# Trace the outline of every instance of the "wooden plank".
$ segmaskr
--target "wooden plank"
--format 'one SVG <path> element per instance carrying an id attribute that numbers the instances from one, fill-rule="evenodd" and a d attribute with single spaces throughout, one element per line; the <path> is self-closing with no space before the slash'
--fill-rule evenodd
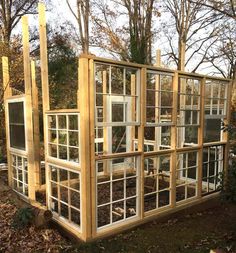
<path id="1" fill-rule="evenodd" d="M 131 74 L 131 97 L 132 95 L 131 102 L 131 121 L 134 122 L 136 121 L 136 96 L 135 98 L 136 92 L 136 78 L 135 74 Z M 135 135 L 135 126 L 132 126 L 131 129 L 131 145 L 130 149 L 131 151 L 135 151 L 134 145 Z"/>
<path id="2" fill-rule="evenodd" d="M 89 185 L 91 190 L 90 209 L 91 209 L 90 213 L 91 225 L 91 234 L 88 238 L 94 237 L 96 236 L 97 230 L 97 222 L 96 218 L 97 214 L 96 197 L 96 187 L 97 187 L 96 183 L 97 181 L 96 176 L 96 171 L 95 150 L 95 98 L 95 85 L 94 66 L 94 62 L 91 58 L 89 61 L 89 74 L 90 72 L 89 79 L 89 88 L 88 92 L 89 92 L 90 103 L 89 108 L 90 112 L 89 116 L 90 126 L 90 159 L 90 172 L 91 176 L 90 185 Z M 106 87 L 106 74 L 104 70 L 103 72 L 103 91 L 106 91 L 104 87 L 105 85 Z M 103 101 L 105 105 L 102 106 L 106 106 L 106 97 Z M 108 149 L 108 143 L 106 147 L 105 145 L 105 151 L 109 150 Z M 105 167 L 105 173 L 107 173 L 107 167 Z M 105 116 L 105 122 L 107 115 L 102 115 Z M 108 134 L 106 132 L 106 130 L 104 134 Z M 105 163 L 105 166 L 107 166 L 107 163 Z M 105 107 L 102 108 L 105 110 Z"/>
<path id="3" fill-rule="evenodd" d="M 82 216 L 82 235 L 84 241 L 91 237 L 91 179 L 90 181 L 91 173 L 91 161 L 90 148 L 91 150 L 90 141 L 90 123 L 91 125 L 89 106 L 90 108 L 89 79 L 89 64 L 88 59 L 84 58 L 79 58 L 79 75 L 80 97 L 80 150 L 82 150 L 81 155 L 81 181 L 82 179 L 81 186 L 81 190 L 82 198 L 81 202 Z M 93 130 L 93 136 L 94 134 L 94 128 Z"/>
<path id="4" fill-rule="evenodd" d="M 40 49 L 40 57 L 41 77 L 42 95 L 43 117 L 44 139 L 44 149 L 45 157 L 47 157 L 48 153 L 48 148 L 47 144 L 48 140 L 47 125 L 46 127 L 47 121 L 47 115 L 44 113 L 49 110 L 50 110 L 49 91 L 48 69 L 48 63 L 47 42 L 46 21 L 45 5 L 41 2 L 40 1 L 38 5 L 39 19 L 39 27 Z M 48 194 L 50 189 L 49 184 L 50 184 L 49 179 L 50 173 L 48 164 L 45 161 L 45 173 L 47 189 L 46 194 L 47 203 L 47 207 L 49 207 L 49 194 Z"/>
<path id="5" fill-rule="evenodd" d="M 140 159 L 140 174 L 139 172 L 140 181 L 139 186 L 140 184 L 139 195 L 139 208 L 138 212 L 140 219 L 144 219 L 144 175 L 144 164 L 145 160 L 144 153 L 144 134 L 146 119 L 146 82 L 147 70 L 144 68 L 142 68 L 141 71 L 140 94 L 140 115 L 141 113 L 140 121 L 140 125 L 138 129 L 138 151 L 141 152 Z"/>
<path id="6" fill-rule="evenodd" d="M 222 142 L 218 141 L 216 142 L 205 143 L 204 142 L 203 147 L 209 147 L 211 146 L 224 145 L 228 143 L 225 141 L 220 141 Z"/>
<path id="7" fill-rule="evenodd" d="M 161 51 L 162 50 L 158 49 L 156 51 L 156 62 L 155 66 L 157 67 L 161 67 Z"/>
<path id="8" fill-rule="evenodd" d="M 31 61 L 31 73 L 32 89 L 32 93 L 33 101 L 32 99 L 33 111 L 33 124 L 34 146 L 34 150 L 35 156 L 34 156 L 35 176 L 35 186 L 37 190 L 40 187 L 41 183 L 41 170 L 40 163 L 41 165 L 40 158 L 40 136 L 39 121 L 39 117 L 38 98 L 38 90 L 36 82 L 35 67 L 35 62 L 33 61 Z"/>
<path id="9" fill-rule="evenodd" d="M 28 195 L 30 200 L 35 200 L 35 159 L 34 140 L 33 123 L 32 110 L 33 112 L 32 103 L 32 99 L 31 95 L 32 91 L 31 82 L 31 70 L 29 50 L 30 50 L 29 43 L 28 17 L 24 16 L 22 18 L 22 26 L 23 38 L 22 36 L 23 44 L 23 49 L 24 69 L 24 73 L 25 95 L 25 110 L 26 116 L 25 114 L 26 123 L 25 121 L 26 131 L 26 145 L 27 149 L 28 169 Z"/>
<path id="10" fill-rule="evenodd" d="M 133 156 L 138 156 L 142 154 L 142 152 L 138 151 L 134 151 L 136 152 L 131 152 L 117 153 L 113 153 L 108 155 L 104 155 L 96 156 L 95 157 L 96 160 L 107 159 L 123 158 Z"/>
<path id="11" fill-rule="evenodd" d="M 43 107 L 43 112 L 44 112 L 50 109 L 49 94 L 49 90 L 48 71 L 48 66 L 47 47 L 47 40 L 46 23 L 45 6 L 41 1 L 38 5 L 39 19 L 39 27 L 40 47 L 40 59 L 41 73 L 42 87 Z"/>
<path id="12" fill-rule="evenodd" d="M 197 150 L 201 148 L 199 145 L 195 145 L 193 146 L 178 148 L 176 148 L 176 151 L 177 153 L 182 152 L 186 152 L 193 151 Z"/>
<path id="13" fill-rule="evenodd" d="M 226 181 L 225 179 L 224 186 L 226 189 L 228 181 L 228 176 L 229 158 L 230 145 L 229 140 L 229 135 L 228 131 L 225 131 L 223 134 L 223 140 L 226 142 L 224 150 L 224 170 Z M 226 110 L 227 110 L 226 114 L 226 118 L 224 120 L 224 124 L 226 125 L 230 124 L 231 111 L 231 107 L 232 93 L 233 82 L 231 82 L 228 87 L 227 94 L 227 106 Z"/>
<path id="14" fill-rule="evenodd" d="M 175 152 L 175 150 L 173 149 L 162 149 L 164 150 L 150 151 L 146 153 L 144 153 L 144 156 L 148 158 L 148 157 L 152 157 L 161 155 L 165 155 Z"/>
<path id="15" fill-rule="evenodd" d="M 51 110 L 45 111 L 45 114 L 68 114 L 72 113 L 71 114 L 75 113 L 79 113 L 80 112 L 79 109 L 57 109 L 55 110 Z"/>
<path id="16" fill-rule="evenodd" d="M 200 92 L 201 97 L 200 98 L 200 106 L 199 125 L 200 125 L 198 131 L 198 144 L 200 148 L 198 151 L 198 159 L 197 184 L 197 197 L 200 198 L 202 197 L 202 177 L 203 159 L 203 151 L 204 135 L 204 131 L 205 123 L 204 119 L 205 115 L 205 88 L 206 80 L 204 77 L 201 81 Z"/>
<path id="17" fill-rule="evenodd" d="M 105 125 L 103 128 L 103 153 L 105 156 L 108 152 L 109 147 L 108 140 L 108 129 Z M 107 101 L 108 97 L 105 95 L 103 95 L 103 123 L 107 122 L 108 118 L 108 106 Z M 108 91 L 107 93 L 107 71 L 103 71 L 102 74 L 102 86 L 103 94 L 106 94 L 110 92 Z M 103 165 L 104 167 L 104 173 L 107 174 L 108 172 L 108 164 L 105 160 Z M 90 85 L 91 89 L 96 89 L 96 87 L 94 87 L 94 83 Z M 94 92 L 94 91 L 91 90 L 90 92 L 95 96 Z M 94 107 L 95 107 L 95 103 L 90 105 Z M 94 77 L 91 77 L 92 80 L 94 80 Z M 94 96 L 94 101 L 97 99 L 95 97 Z M 94 109 L 91 108 L 91 112 L 93 110 L 94 112 Z M 95 116 L 95 112 L 93 115 L 94 115 L 93 117 Z"/>
<path id="18" fill-rule="evenodd" d="M 176 153 L 177 143 L 177 118 L 178 98 L 178 72 L 175 72 L 175 74 L 173 78 L 173 103 L 172 116 L 173 126 L 171 126 L 171 149 L 175 150 L 171 155 L 170 168 L 171 175 L 170 182 L 170 204 L 172 208 L 176 206 L 176 171 L 177 151 Z"/>
<path id="19" fill-rule="evenodd" d="M 6 140 L 6 149 L 7 153 L 8 169 L 8 183 L 10 187 L 13 187 L 12 176 L 11 161 L 11 157 L 9 149 L 10 149 L 10 137 L 9 128 L 8 111 L 7 107 L 8 105 L 6 100 L 12 96 L 11 90 L 10 87 L 10 83 L 9 66 L 8 57 L 2 57 L 2 64 L 3 82 L 4 98 L 5 116 L 5 122 Z"/>

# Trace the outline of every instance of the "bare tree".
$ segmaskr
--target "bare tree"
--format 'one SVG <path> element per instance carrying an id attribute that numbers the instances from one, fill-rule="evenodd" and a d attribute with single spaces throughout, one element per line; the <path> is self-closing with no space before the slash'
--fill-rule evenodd
<path id="1" fill-rule="evenodd" d="M 206 59 L 206 55 L 212 44 L 214 44 L 217 40 L 217 27 L 213 25 L 215 24 L 220 20 L 222 16 L 216 16 L 212 15 L 212 10 L 205 9 L 202 4 L 203 0 L 198 0 L 193 3 L 189 0 L 166 0 L 165 3 L 166 8 L 173 18 L 174 22 L 172 24 L 168 19 L 169 27 L 174 23 L 175 29 L 172 33 L 165 33 L 169 44 L 169 51 L 167 54 L 169 58 L 173 60 L 176 64 L 179 70 L 184 70 L 187 65 L 194 59 L 195 61 L 194 67 L 192 67 L 191 71 L 196 72 L 199 67 Z M 174 46 L 176 38 L 173 34 L 176 30 L 178 44 L 177 47 Z M 204 53 L 197 55 L 203 50 L 204 48 Z M 208 43 L 208 46 L 205 45 Z"/>
<path id="2" fill-rule="evenodd" d="M 94 24 L 94 31 L 98 31 L 98 36 L 95 36 L 94 41 L 97 45 L 113 54 L 118 55 L 123 60 L 141 63 L 151 63 L 152 53 L 152 45 L 154 36 L 153 21 L 153 17 L 159 14 L 154 0 L 115 0 L 111 1 L 98 1 L 94 2 L 94 6 L 97 12 L 94 12 L 92 17 Z"/>
<path id="3" fill-rule="evenodd" d="M 236 20 L 236 1 L 234 0 L 220 0 L 222 1 L 216 0 L 210 0 L 206 1 L 203 1 L 202 5 L 216 12 L 224 15 L 229 18 Z M 196 3 L 197 2 L 193 0 L 189 1 L 192 3 Z"/>
<path id="4" fill-rule="evenodd" d="M 89 54 L 89 25 L 90 7 L 90 1 L 88 0 L 77 0 L 77 15 L 74 11 L 69 1 L 70 0 L 66 0 L 68 6 L 73 15 L 76 19 L 78 23 L 79 31 L 80 41 L 82 48 L 82 52 L 87 54 L 88 52 Z"/>
<path id="5" fill-rule="evenodd" d="M 39 0 L 1 0 L 0 3 L 0 33 L 1 41 L 2 41 L 7 45 L 9 45 L 10 40 L 12 33 L 13 30 L 19 22 L 22 16 L 26 14 L 32 14 L 36 13 L 36 9 L 38 1 Z"/>

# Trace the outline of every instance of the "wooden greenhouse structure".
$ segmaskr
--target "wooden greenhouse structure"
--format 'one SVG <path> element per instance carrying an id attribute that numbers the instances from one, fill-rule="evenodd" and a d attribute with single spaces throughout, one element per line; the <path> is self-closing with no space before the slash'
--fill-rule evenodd
<path id="1" fill-rule="evenodd" d="M 45 159 L 44 163 L 40 162 L 40 155 L 38 107 L 38 94 L 35 78 L 34 62 L 30 62 L 28 25 L 26 16 L 22 18 L 25 94 L 15 94 L 9 85 L 8 58 L 2 58 L 5 96 L 6 124 L 9 184 L 24 199 L 34 205 L 43 205 L 53 212 L 54 219 L 63 227 L 83 240 L 87 241 L 122 231 L 152 219 L 205 201 L 218 195 L 221 171 L 227 171 L 228 153 L 228 133 L 222 131 L 222 123 L 228 124 L 230 111 L 231 80 L 172 70 L 160 67 L 108 60 L 89 55 L 81 55 L 79 61 L 78 90 L 73 90 L 77 95 L 77 109 L 60 109 L 54 110 L 50 109 L 49 92 L 45 8 L 43 4 L 39 4 L 40 38 L 40 54 L 44 131 L 44 143 Z M 46 198 L 44 202 L 38 200 L 43 193 Z"/>

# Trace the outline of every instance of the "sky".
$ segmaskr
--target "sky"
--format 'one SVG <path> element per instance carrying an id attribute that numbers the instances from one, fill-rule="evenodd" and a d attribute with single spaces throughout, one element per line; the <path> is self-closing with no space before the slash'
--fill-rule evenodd
<path id="1" fill-rule="evenodd" d="M 66 0 L 50 0 L 51 2 L 50 6 L 46 4 L 46 8 L 47 12 L 46 13 L 47 23 L 51 25 L 52 27 L 57 24 L 58 25 L 62 24 L 67 21 L 73 22 L 72 23 L 77 27 L 77 23 L 75 17 L 72 15 L 70 10 L 66 2 Z M 166 44 L 165 39 L 164 41 L 163 36 L 159 35 L 155 42 L 153 46 L 153 50 L 154 52 L 158 48 L 162 50 L 162 53 L 164 53 L 164 49 Z M 38 30 L 38 16 L 36 15 L 30 15 L 29 18 L 29 23 L 31 27 L 36 27 Z M 97 48 L 90 48 L 91 53 L 95 54 L 96 56 L 111 57 L 109 54 L 105 54 L 104 51 L 102 51 Z M 70 3 L 72 8 L 76 11 L 76 0 L 69 0 Z M 200 69 L 197 71 L 205 74 L 209 73 L 209 69 L 207 69 L 204 67 Z M 160 21 L 164 19 L 168 19 L 169 18 L 165 14 L 161 16 Z M 19 33 L 20 27 L 20 23 L 15 32 L 15 33 Z M 158 22 L 160 26 L 160 24 L 162 23 Z"/>

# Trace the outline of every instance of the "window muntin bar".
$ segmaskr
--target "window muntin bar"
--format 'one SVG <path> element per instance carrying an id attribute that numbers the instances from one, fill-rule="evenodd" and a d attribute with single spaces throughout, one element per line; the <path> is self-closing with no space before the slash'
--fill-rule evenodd
<path id="1" fill-rule="evenodd" d="M 65 219 L 68 224 L 72 226 L 77 226 L 80 231 L 81 224 L 81 179 L 80 172 L 67 169 L 52 165 L 50 165 L 49 168 L 49 209 L 54 213 L 55 217 Z"/>
<path id="2" fill-rule="evenodd" d="M 79 158 L 79 151 L 80 153 L 79 144 L 79 138 L 80 140 L 79 131 L 79 113 L 62 113 L 60 114 L 47 114 L 47 120 L 48 142 L 48 155 L 54 158 L 66 161 L 79 164 L 80 163 Z"/>

